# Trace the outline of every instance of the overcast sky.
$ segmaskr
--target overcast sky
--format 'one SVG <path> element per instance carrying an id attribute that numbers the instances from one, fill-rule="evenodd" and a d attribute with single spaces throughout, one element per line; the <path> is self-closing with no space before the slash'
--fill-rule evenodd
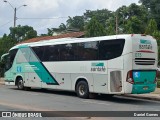
<path id="1" fill-rule="evenodd" d="M 24 7 L 20 7 L 17 11 L 17 18 L 56 18 L 54 19 L 18 19 L 17 21 L 17 25 L 26 25 L 31 26 L 39 33 L 37 34 L 47 33 L 47 28 L 59 27 L 60 23 L 65 23 L 65 22 L 68 18 L 66 17 L 70 16 L 72 17 L 78 15 L 83 15 L 83 13 L 87 10 L 107 9 L 114 11 L 123 5 L 129 5 L 132 3 L 136 3 L 137 5 L 139 0 L 8 0 L 12 6 L 17 8 L 22 5 L 26 4 L 28 6 Z M 7 3 L 3 2 L 5 0 L 0 0 L 0 35 L 1 37 L 5 33 L 9 34 L 9 27 L 13 27 L 13 16 L 14 12 L 12 7 Z"/>

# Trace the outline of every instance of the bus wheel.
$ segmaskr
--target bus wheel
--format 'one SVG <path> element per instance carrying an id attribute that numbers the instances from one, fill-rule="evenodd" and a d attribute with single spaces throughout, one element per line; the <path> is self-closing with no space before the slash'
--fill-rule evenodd
<path id="1" fill-rule="evenodd" d="M 24 79 L 20 78 L 18 80 L 17 86 L 19 90 L 23 90 L 24 88 L 23 80 Z"/>
<path id="2" fill-rule="evenodd" d="M 78 82 L 78 83 L 76 87 L 76 92 L 78 96 L 78 97 L 83 98 L 88 98 L 89 96 L 89 90 L 87 82 L 83 81 L 82 81 Z"/>

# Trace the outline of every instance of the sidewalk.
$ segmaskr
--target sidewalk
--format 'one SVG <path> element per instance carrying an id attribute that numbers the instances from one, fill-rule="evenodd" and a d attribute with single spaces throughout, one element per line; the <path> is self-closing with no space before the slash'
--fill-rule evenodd
<path id="1" fill-rule="evenodd" d="M 155 92 L 150 93 L 146 94 L 126 94 L 123 96 L 130 97 L 137 98 L 151 100 L 160 101 L 160 88 L 156 88 Z"/>
<path id="2" fill-rule="evenodd" d="M 160 101 L 160 88 L 156 88 L 155 92 L 150 93 L 146 94 L 128 94 L 122 95 L 126 97 L 131 97 L 135 98 L 144 99 L 151 100 Z M 3 78 L 0 78 L 0 85 L 4 85 L 4 81 Z"/>
<path id="3" fill-rule="evenodd" d="M 4 81 L 3 78 L 0 78 L 0 85 L 4 85 Z"/>

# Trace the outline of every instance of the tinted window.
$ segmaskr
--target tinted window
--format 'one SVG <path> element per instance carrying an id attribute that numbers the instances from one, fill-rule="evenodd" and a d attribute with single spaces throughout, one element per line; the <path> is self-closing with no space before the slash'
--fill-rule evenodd
<path id="1" fill-rule="evenodd" d="M 76 44 L 69 44 L 71 43 L 67 44 L 60 45 L 60 61 L 72 61 L 76 59 Z"/>
<path id="2" fill-rule="evenodd" d="M 13 49 L 15 50 L 11 50 L 9 53 L 10 57 L 10 62 L 13 63 L 15 57 L 18 50 L 19 49 Z"/>
<path id="3" fill-rule="evenodd" d="M 121 56 L 121 54 L 122 54 L 125 41 L 124 39 L 115 39 L 117 40 L 112 40 L 100 41 L 99 48 L 99 59 L 102 60 L 108 60 Z"/>
<path id="4" fill-rule="evenodd" d="M 59 61 L 59 45 L 48 45 L 50 46 L 46 46 L 45 45 L 44 50 L 45 48 L 44 53 L 42 60 L 43 61 Z"/>
<path id="5" fill-rule="evenodd" d="M 82 43 L 78 43 L 77 46 L 78 56 L 78 60 L 97 60 L 98 58 L 98 42 L 84 42 Z"/>
<path id="6" fill-rule="evenodd" d="M 8 54 L 7 60 L 5 66 L 6 70 L 9 70 L 12 66 L 14 60 L 17 52 L 18 50 L 19 49 L 14 49 L 10 51 L 9 52 L 9 56 Z"/>
<path id="7" fill-rule="evenodd" d="M 122 54 L 125 41 L 124 39 L 117 39 L 115 40 L 95 41 L 91 42 L 71 43 L 58 45 L 50 45 L 46 46 L 34 47 L 32 48 L 41 61 L 79 61 L 96 60 L 107 60 L 115 58 L 121 56 L 121 54 Z"/>
<path id="8" fill-rule="evenodd" d="M 40 46 L 36 47 L 32 47 L 32 49 L 39 59 L 40 60 L 42 60 L 44 53 L 44 46 Z"/>

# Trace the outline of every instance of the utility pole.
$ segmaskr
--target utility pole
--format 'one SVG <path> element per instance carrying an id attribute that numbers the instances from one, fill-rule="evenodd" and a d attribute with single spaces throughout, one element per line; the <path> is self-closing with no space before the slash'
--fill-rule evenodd
<path id="1" fill-rule="evenodd" d="M 16 14 L 17 10 L 23 6 L 24 7 L 28 5 L 25 5 L 25 4 L 18 7 L 14 7 L 9 1 L 5 0 L 4 1 L 4 2 L 9 4 L 12 8 L 14 11 L 14 27 L 16 27 L 16 21 L 17 19 Z"/>
<path id="2" fill-rule="evenodd" d="M 116 24 L 115 22 L 116 26 L 116 36 L 118 33 L 118 17 L 116 13 Z"/>
<path id="3" fill-rule="evenodd" d="M 17 8 L 14 8 L 14 27 L 16 27 L 16 20 L 17 20 L 16 16 L 16 12 Z"/>

